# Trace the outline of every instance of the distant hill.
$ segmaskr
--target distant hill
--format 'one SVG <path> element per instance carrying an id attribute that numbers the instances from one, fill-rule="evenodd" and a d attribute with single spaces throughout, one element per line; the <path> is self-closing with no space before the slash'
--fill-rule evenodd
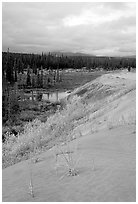
<path id="1" fill-rule="evenodd" d="M 125 58 L 136 58 L 136 55 L 131 55 L 133 56 L 125 56 Z"/>
<path id="2" fill-rule="evenodd" d="M 96 55 L 82 53 L 76 52 L 58 52 L 54 51 L 56 52 L 52 52 L 50 53 L 57 54 L 59 56 L 63 55 L 64 56 L 94 56 Z"/>

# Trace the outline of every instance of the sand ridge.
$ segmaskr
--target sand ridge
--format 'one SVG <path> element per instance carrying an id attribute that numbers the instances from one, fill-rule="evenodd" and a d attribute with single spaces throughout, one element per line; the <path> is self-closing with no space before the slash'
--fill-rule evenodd
<path id="1" fill-rule="evenodd" d="M 18 163 L 3 170 L 2 175 L 2 187 L 3 201 L 9 201 L 18 202 L 16 201 L 29 202 L 37 201 L 50 202 L 88 202 L 136 202 L 136 136 L 135 115 L 136 109 L 135 105 L 136 93 L 135 88 L 136 84 L 135 73 L 128 73 L 126 70 L 115 74 L 110 73 L 101 77 L 74 91 L 76 93 L 85 87 L 91 91 L 91 87 L 93 83 L 101 83 L 98 90 L 102 94 L 106 85 L 110 86 L 112 91 L 109 95 L 105 92 L 104 94 L 108 95 L 105 99 L 100 96 L 98 101 L 93 97 L 88 100 L 90 107 L 93 107 L 93 103 L 99 105 L 97 111 L 93 112 L 92 109 L 88 117 L 82 125 L 74 130 L 76 135 L 80 129 L 82 134 L 82 135 L 75 140 L 71 141 L 69 145 L 73 148 L 75 143 L 77 143 L 77 147 L 75 151 L 74 157 L 78 162 L 75 168 L 79 171 L 77 176 L 64 176 L 61 180 L 60 178 L 66 170 L 66 168 L 60 168 L 57 176 L 55 168 L 54 147 L 50 150 L 40 155 L 39 162 L 33 164 L 32 167 L 33 182 L 34 188 L 34 198 L 31 197 L 29 193 L 29 185 L 30 171 L 29 160 Z M 81 97 L 87 98 L 87 93 Z"/>

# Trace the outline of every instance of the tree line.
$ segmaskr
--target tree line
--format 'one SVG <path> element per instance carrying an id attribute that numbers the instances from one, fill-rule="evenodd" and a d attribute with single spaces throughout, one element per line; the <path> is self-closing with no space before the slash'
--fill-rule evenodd
<path id="1" fill-rule="evenodd" d="M 91 69 L 102 68 L 106 70 L 113 70 L 122 68 L 126 68 L 130 67 L 135 68 L 136 66 L 136 59 L 134 58 L 113 57 L 106 57 L 84 56 L 64 56 L 62 53 L 59 57 L 55 54 L 49 52 L 48 54 L 43 53 L 41 54 L 34 54 L 16 53 L 12 53 L 8 51 L 9 52 L 2 52 L 2 66 L 3 76 L 5 76 L 7 81 L 11 83 L 13 83 L 17 81 L 17 75 L 20 73 L 24 73 L 28 68 L 28 66 L 32 69 L 34 74 L 38 74 L 38 69 L 42 70 L 43 69 L 47 70 L 66 69 L 71 68 L 76 69 L 80 69 L 84 67 L 89 70 Z"/>

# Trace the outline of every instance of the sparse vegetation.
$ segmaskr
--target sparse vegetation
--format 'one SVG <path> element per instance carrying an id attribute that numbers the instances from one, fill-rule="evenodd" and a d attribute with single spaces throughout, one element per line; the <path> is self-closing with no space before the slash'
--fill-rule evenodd
<path id="1" fill-rule="evenodd" d="M 49 147 L 50 142 L 54 144 L 56 142 L 69 141 L 73 138 L 69 137 L 68 137 L 70 132 L 75 127 L 73 126 L 78 125 L 75 122 L 79 123 L 84 116 L 85 118 L 86 112 L 86 105 L 83 101 L 82 103 L 81 98 L 80 98 L 76 96 L 68 103 L 64 109 L 60 111 L 58 110 L 55 114 L 50 116 L 45 123 L 44 123 L 39 120 L 35 120 L 26 124 L 23 133 L 19 133 L 16 137 L 14 134 L 9 134 L 5 135 L 5 141 L 3 144 L 3 166 L 5 167 L 13 164 L 24 159 L 25 159 L 29 158 L 32 152 L 34 152 L 34 146 L 36 152 L 42 151 L 44 149 Z"/>
<path id="2" fill-rule="evenodd" d="M 8 166 L 25 159 L 30 158 L 31 153 L 34 152 L 34 146 L 35 148 L 35 153 L 41 152 L 46 149 L 47 149 L 56 144 L 60 144 L 64 141 L 68 142 L 76 137 L 71 133 L 78 124 L 84 123 L 84 119 L 89 120 L 94 120 L 101 115 L 104 109 L 100 108 L 110 99 L 110 95 L 115 93 L 114 88 L 110 89 L 110 93 L 107 86 L 102 87 L 98 88 L 95 85 L 95 89 L 89 89 L 89 85 L 87 94 L 82 97 L 75 95 L 71 95 L 67 101 L 64 100 L 64 103 L 61 108 L 56 110 L 55 114 L 50 115 L 45 122 L 43 122 L 37 119 L 29 122 L 24 126 L 24 130 L 16 135 L 9 133 L 5 133 L 5 141 L 3 144 L 3 165 L 4 167 Z M 99 101 L 95 100 L 95 91 Z M 89 113 L 93 113 L 91 118 L 89 118 Z M 92 126 L 92 132 L 96 129 Z M 93 103 L 88 103 L 89 100 L 93 101 Z M 103 90 L 103 95 L 101 96 L 101 90 Z M 98 93 L 101 97 L 99 99 Z M 91 98 L 86 96 L 90 96 L 91 94 Z M 29 115 L 25 116 L 29 118 Z M 80 137 L 82 134 L 80 132 Z M 83 89 L 80 90 L 83 92 Z M 85 85 L 84 90 L 85 92 Z"/>

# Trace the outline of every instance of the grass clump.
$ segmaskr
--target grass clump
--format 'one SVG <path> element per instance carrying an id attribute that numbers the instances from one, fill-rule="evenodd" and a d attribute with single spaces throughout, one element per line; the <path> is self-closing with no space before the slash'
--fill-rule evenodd
<path id="1" fill-rule="evenodd" d="M 58 144 L 54 147 L 53 151 L 54 153 L 55 161 L 56 167 L 55 165 L 56 173 L 56 174 L 59 178 L 60 179 L 64 178 L 64 176 L 76 176 L 80 173 L 79 172 L 77 169 L 77 165 L 79 160 L 78 153 L 78 141 L 76 140 L 72 142 L 74 143 L 70 143 L 66 142 L 62 144 Z"/>

